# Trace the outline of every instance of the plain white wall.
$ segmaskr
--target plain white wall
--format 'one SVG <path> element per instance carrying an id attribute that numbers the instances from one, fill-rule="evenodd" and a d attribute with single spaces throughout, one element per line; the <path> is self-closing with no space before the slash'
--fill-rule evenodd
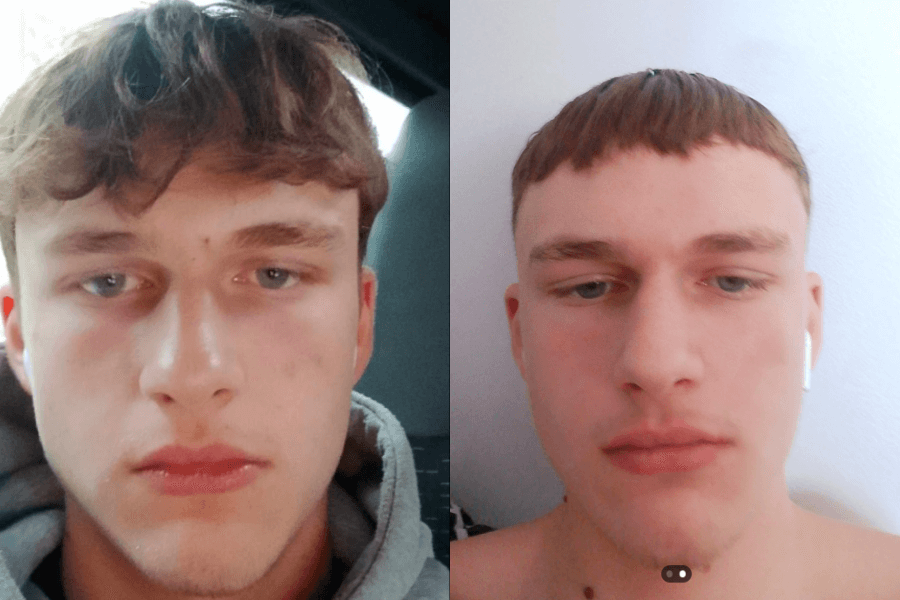
<path id="1" fill-rule="evenodd" d="M 799 425 L 786 470 L 792 499 L 821 514 L 900 534 L 900 268 L 900 1 L 755 1 L 452 0 L 451 19 L 451 494 L 478 521 L 500 528 L 538 517 L 561 501 L 562 487 L 545 457 L 533 429 L 525 387 L 511 357 L 503 301 L 504 287 L 517 279 L 510 227 L 510 172 L 529 135 L 557 113 L 566 102 L 607 78 L 649 68 L 673 68 L 704 73 L 734 86 L 765 104 L 783 123 L 800 148 L 811 171 L 813 208 L 806 268 L 824 277 L 824 344 L 803 404 Z"/>

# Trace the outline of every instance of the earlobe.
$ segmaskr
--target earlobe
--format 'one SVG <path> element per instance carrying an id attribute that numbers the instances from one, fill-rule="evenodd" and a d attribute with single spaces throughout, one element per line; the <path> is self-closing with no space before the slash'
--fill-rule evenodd
<path id="1" fill-rule="evenodd" d="M 11 286 L 8 284 L 0 287 L 0 295 L 3 299 L 3 305 L 4 330 L 6 335 L 5 352 L 8 363 L 23 389 L 30 395 L 32 394 L 33 373 L 30 359 L 22 337 L 18 307 L 15 306 Z"/>
<path id="2" fill-rule="evenodd" d="M 360 268 L 359 281 L 359 292 L 360 308 L 361 312 L 367 309 L 374 312 L 377 294 L 377 278 L 375 273 L 369 266 L 364 266 Z"/>
<path id="3" fill-rule="evenodd" d="M 504 297 L 511 341 L 511 348 L 514 359 L 524 379 L 524 374 L 522 358 L 523 350 L 519 317 L 519 310 L 520 306 L 519 295 L 519 283 L 514 283 L 507 287 Z"/>
<path id="4" fill-rule="evenodd" d="M 820 275 L 814 272 L 807 272 L 807 278 L 809 289 L 806 329 L 811 338 L 810 368 L 814 367 L 817 362 L 822 343 L 823 331 L 822 326 L 823 322 L 824 302 L 824 283 Z"/>
<path id="5" fill-rule="evenodd" d="M 374 344 L 374 325 L 377 288 L 377 279 L 373 270 L 363 266 L 360 272 L 359 289 L 359 318 L 357 334 L 357 341 L 354 351 L 353 365 L 355 381 L 358 382 L 365 370 L 372 355 Z"/>

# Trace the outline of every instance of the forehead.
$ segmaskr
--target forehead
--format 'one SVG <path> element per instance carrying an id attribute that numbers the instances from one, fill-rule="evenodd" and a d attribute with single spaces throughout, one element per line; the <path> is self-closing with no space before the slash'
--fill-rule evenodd
<path id="1" fill-rule="evenodd" d="M 523 196 L 516 229 L 516 250 L 520 261 L 527 260 L 536 248 L 544 247 L 556 240 L 616 239 L 635 256 L 656 252 L 681 253 L 698 247 L 691 242 L 709 234 L 736 231 L 766 231 L 783 235 L 794 252 L 804 247 L 806 216 L 799 187 L 788 170 L 775 159 L 761 152 L 742 146 L 718 144 L 708 148 L 696 149 L 687 157 L 672 155 L 663 156 L 647 148 L 618 154 L 586 169 L 574 171 L 569 163 L 563 164 L 546 179 L 529 187 Z"/>
<path id="2" fill-rule="evenodd" d="M 39 251 L 52 252 L 61 236 L 88 229 L 127 232 L 139 238 L 145 248 L 158 248 L 165 245 L 165 239 L 202 239 L 215 242 L 251 224 L 281 221 L 308 224 L 311 233 L 329 232 L 332 237 L 351 238 L 356 231 L 358 212 L 358 192 L 354 190 L 335 190 L 319 182 L 291 185 L 276 181 L 262 182 L 233 174 L 221 174 L 210 171 L 197 164 L 191 164 L 178 173 L 166 189 L 146 212 L 136 217 L 117 210 L 99 187 L 80 199 L 63 202 L 50 200 L 34 210 L 20 214 L 17 218 L 17 230 L 24 230 L 26 235 L 17 235 L 17 245 L 33 246 Z"/>

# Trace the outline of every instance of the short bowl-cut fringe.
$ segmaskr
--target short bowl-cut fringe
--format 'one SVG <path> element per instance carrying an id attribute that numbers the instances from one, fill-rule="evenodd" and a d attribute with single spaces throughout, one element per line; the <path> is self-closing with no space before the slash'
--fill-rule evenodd
<path id="1" fill-rule="evenodd" d="M 64 201 L 79 198 L 102 186 L 116 210 L 137 216 L 150 207 L 197 150 L 211 149 L 217 158 L 212 168 L 219 172 L 239 173 L 261 181 L 279 180 L 291 183 L 318 181 L 338 189 L 358 189 L 360 198 L 359 260 L 364 256 L 369 229 L 386 198 L 388 187 L 386 171 L 371 122 L 355 90 L 341 70 L 366 79 L 356 48 L 336 26 L 311 17 L 277 17 L 271 9 L 230 0 L 202 8 L 183 0 L 167 0 L 96 23 L 80 32 L 64 56 L 41 67 L 6 103 L 0 116 L 0 233 L 14 291 L 19 291 L 15 243 L 15 217 L 18 211 L 53 200 Z"/>
<path id="2" fill-rule="evenodd" d="M 663 155 L 677 154 L 685 157 L 695 148 L 709 146 L 717 136 L 729 142 L 759 150 L 777 159 L 795 175 L 808 218 L 811 212 L 810 183 L 808 172 L 800 152 L 780 122 L 760 103 L 732 87 L 708 76 L 669 69 L 653 69 L 609 79 L 569 102 L 557 116 L 532 135 L 516 163 L 512 175 L 513 212 L 512 223 L 515 233 L 518 211 L 526 188 L 545 179 L 562 163 L 570 161 L 576 171 L 590 167 L 596 161 L 602 161 L 615 153 L 645 146 Z"/>

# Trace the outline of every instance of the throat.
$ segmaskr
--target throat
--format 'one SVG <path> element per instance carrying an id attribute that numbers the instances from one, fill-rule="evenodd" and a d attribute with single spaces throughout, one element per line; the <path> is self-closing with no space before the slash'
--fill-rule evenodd
<path id="1" fill-rule="evenodd" d="M 801 524 L 795 505 L 775 503 L 757 509 L 749 501 L 743 510 L 725 510 L 716 518 L 684 512 L 686 527 L 672 527 L 666 519 L 650 520 L 642 527 L 637 513 L 606 521 L 599 517 L 594 521 L 579 509 L 579 499 L 569 493 L 567 499 L 541 520 L 542 546 L 539 572 L 549 596 L 569 599 L 622 600 L 683 598 L 688 585 L 692 600 L 719 598 L 723 589 L 735 590 L 729 600 L 769 597 L 801 597 L 809 589 L 808 570 L 799 567 L 809 564 L 800 537 Z"/>

